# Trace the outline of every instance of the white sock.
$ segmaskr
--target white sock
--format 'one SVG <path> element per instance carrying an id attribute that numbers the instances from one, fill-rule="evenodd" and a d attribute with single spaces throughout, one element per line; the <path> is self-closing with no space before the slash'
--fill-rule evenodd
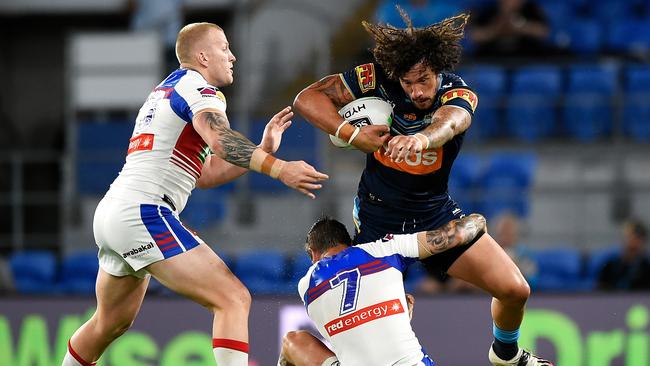
<path id="1" fill-rule="evenodd" d="M 62 366 L 95 366 L 95 363 L 90 363 L 83 360 L 71 347 L 70 342 L 68 342 L 68 349 L 64 357 L 62 364 Z"/>
<path id="2" fill-rule="evenodd" d="M 228 339 L 223 339 L 213 339 L 213 348 L 214 356 L 218 366 L 248 366 L 248 357 L 249 345 L 245 342 Z"/>

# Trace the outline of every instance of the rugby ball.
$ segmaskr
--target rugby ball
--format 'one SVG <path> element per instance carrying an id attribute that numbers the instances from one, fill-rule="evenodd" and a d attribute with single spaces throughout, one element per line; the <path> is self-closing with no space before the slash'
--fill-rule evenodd
<path id="1" fill-rule="evenodd" d="M 356 127 L 362 127 L 368 125 L 386 125 L 390 127 L 392 123 L 393 111 L 391 104 L 380 98 L 376 97 L 367 97 L 357 99 L 341 108 L 338 113 L 349 123 Z M 339 148 L 356 149 L 352 145 L 333 135 L 329 135 L 332 144 Z"/>

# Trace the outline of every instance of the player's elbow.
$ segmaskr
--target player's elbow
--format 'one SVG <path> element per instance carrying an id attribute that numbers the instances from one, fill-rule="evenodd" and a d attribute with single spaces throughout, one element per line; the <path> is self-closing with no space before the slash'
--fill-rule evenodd
<path id="1" fill-rule="evenodd" d="M 302 114 L 303 110 L 304 112 L 305 100 L 309 98 L 304 94 L 309 94 L 309 89 L 307 88 L 299 92 L 294 99 L 293 104 L 293 109 L 298 112 Z"/>

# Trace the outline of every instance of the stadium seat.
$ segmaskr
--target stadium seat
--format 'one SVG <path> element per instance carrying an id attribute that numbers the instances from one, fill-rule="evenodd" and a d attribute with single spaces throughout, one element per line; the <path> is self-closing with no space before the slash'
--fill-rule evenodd
<path id="1" fill-rule="evenodd" d="M 600 22 L 592 19 L 576 19 L 566 24 L 566 33 L 568 37 L 568 46 L 572 52 L 582 55 L 596 55 L 601 49 L 603 41 L 603 31 Z"/>
<path id="2" fill-rule="evenodd" d="M 182 220 L 192 228 L 199 230 L 218 223 L 226 216 L 227 210 L 226 193 L 218 189 L 194 189 L 189 199 L 185 208 L 180 216 Z"/>
<path id="3" fill-rule="evenodd" d="M 539 275 L 537 281 L 537 289 L 540 291 L 572 291 L 581 289 L 581 275 L 582 257 L 580 252 L 576 249 L 568 247 L 557 248 L 541 250 L 536 252 L 532 252 L 533 258 L 536 262 L 539 269 Z"/>
<path id="4" fill-rule="evenodd" d="M 634 18 L 636 15 L 634 11 L 634 2 L 629 0 L 607 1 L 609 0 L 597 0 L 592 2 L 588 8 L 591 10 L 591 15 L 596 19 L 602 22 L 608 22 L 614 19 L 628 20 Z"/>
<path id="5" fill-rule="evenodd" d="M 303 252 L 294 255 L 291 259 L 291 262 L 288 281 L 296 286 L 297 286 L 299 280 L 305 275 L 312 264 L 311 260 L 307 254 Z"/>
<path id="6" fill-rule="evenodd" d="M 407 293 L 414 293 L 418 291 L 418 286 L 423 279 L 428 275 L 426 270 L 422 263 L 418 261 L 410 266 L 409 267 L 405 274 L 404 283 L 405 289 Z"/>
<path id="7" fill-rule="evenodd" d="M 650 37 L 647 36 L 650 34 L 650 20 L 632 19 L 621 19 L 613 21 L 609 27 L 607 42 L 607 48 L 611 51 L 619 53 L 645 54 L 650 51 Z"/>
<path id="8" fill-rule="evenodd" d="M 531 66 L 521 68 L 515 71 L 512 78 L 512 85 L 507 105 L 506 122 L 507 128 L 511 136 L 527 142 L 534 142 L 547 137 L 551 135 L 556 125 L 556 103 L 560 95 L 561 81 L 561 74 L 559 68 L 551 66 Z"/>
<path id="9" fill-rule="evenodd" d="M 498 66 L 488 65 L 482 65 L 473 67 L 458 73 L 471 88 L 475 90 L 479 98 L 479 105 L 475 113 L 471 127 L 468 132 L 468 137 L 472 138 L 481 139 L 495 137 L 500 137 L 504 135 L 500 115 L 503 99 L 506 89 L 506 74 L 504 69 Z"/>
<path id="10" fill-rule="evenodd" d="M 449 192 L 452 197 L 461 207 L 467 213 L 472 212 L 477 209 L 478 201 L 477 183 L 481 174 L 482 166 L 480 159 L 475 155 L 467 153 L 461 153 L 455 160 L 449 177 L 448 186 Z"/>
<path id="11" fill-rule="evenodd" d="M 59 278 L 60 289 L 65 293 L 90 295 L 95 292 L 95 285 L 97 274 L 99 267 L 97 257 L 97 250 L 91 251 L 82 251 L 66 255 L 63 259 L 61 265 L 61 270 Z"/>
<path id="12" fill-rule="evenodd" d="M 57 261 L 55 255 L 51 252 L 34 250 L 14 253 L 10 256 L 9 261 L 17 292 L 23 294 L 51 294 L 59 292 L 55 282 L 57 267 Z"/>
<path id="13" fill-rule="evenodd" d="M 77 188 L 80 193 L 89 194 L 103 194 L 117 176 L 124 163 L 129 142 L 133 128 L 133 123 L 126 121 L 115 121 L 105 123 L 83 122 L 78 123 L 77 138 Z"/>
<path id="14" fill-rule="evenodd" d="M 599 273 L 607 262 L 621 253 L 621 246 L 617 245 L 592 251 L 587 258 L 584 274 L 584 281 L 588 284 L 590 289 L 596 289 Z"/>
<path id="15" fill-rule="evenodd" d="M 303 120 L 294 118 L 291 127 L 283 134 L 282 143 L 278 151 L 274 155 L 285 160 L 303 160 L 318 169 L 319 164 L 318 157 L 319 140 L 316 135 L 322 132 Z M 251 190 L 262 193 L 269 193 L 286 192 L 290 189 L 280 182 L 280 181 L 258 173 L 251 173 L 248 177 Z M 262 138 L 265 126 L 268 120 L 260 120 L 251 122 L 250 139 L 258 144 Z"/>
<path id="16" fill-rule="evenodd" d="M 624 96 L 623 102 L 624 106 L 623 130 L 627 136 L 631 137 L 634 141 L 645 142 L 650 141 L 650 105 L 647 100 L 650 100 L 650 66 L 632 66 L 625 69 Z"/>
<path id="17" fill-rule="evenodd" d="M 529 191 L 534 179 L 537 162 L 537 157 L 532 153 L 499 153 L 492 156 L 479 180 L 482 189 L 480 211 L 488 217 L 495 217 L 505 211 L 510 211 L 525 218 L 529 211 Z"/>
<path id="18" fill-rule="evenodd" d="M 289 269 L 288 270 L 287 261 L 283 253 L 270 249 L 261 249 L 246 253 L 242 253 L 237 256 L 233 269 L 238 278 L 244 283 L 252 294 L 263 295 L 295 293 L 295 285 L 291 284 L 287 281 Z"/>
<path id="19" fill-rule="evenodd" d="M 584 142 L 592 142 L 611 133 L 614 116 L 613 107 L 614 97 L 617 87 L 617 69 L 611 66 L 589 65 L 581 65 L 569 68 L 566 94 L 562 108 L 564 130 L 572 138 Z"/>

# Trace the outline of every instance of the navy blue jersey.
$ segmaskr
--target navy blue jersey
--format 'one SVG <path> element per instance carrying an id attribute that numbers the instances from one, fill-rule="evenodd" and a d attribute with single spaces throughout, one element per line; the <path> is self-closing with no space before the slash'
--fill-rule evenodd
<path id="1" fill-rule="evenodd" d="M 426 149 L 420 153 L 409 156 L 402 163 L 395 163 L 384 155 L 384 147 L 373 154 L 368 154 L 366 166 L 359 185 L 359 195 L 363 197 L 368 196 L 391 207 L 410 212 L 424 212 L 436 208 L 440 200 L 440 196 L 446 194 L 449 174 L 453 163 L 462 145 L 464 133 L 460 133 L 440 148 Z M 433 113 L 443 105 L 452 105 L 465 109 L 473 116 L 478 100 L 476 95 L 459 76 L 451 73 L 439 73 L 438 88 L 433 105 L 428 110 L 421 110 L 415 107 L 398 82 L 390 79 L 378 64 L 369 63 L 340 74 L 349 90 L 355 98 L 377 96 L 392 104 L 394 114 L 391 129 L 391 135 L 412 135 L 424 129 L 431 124 Z"/>

